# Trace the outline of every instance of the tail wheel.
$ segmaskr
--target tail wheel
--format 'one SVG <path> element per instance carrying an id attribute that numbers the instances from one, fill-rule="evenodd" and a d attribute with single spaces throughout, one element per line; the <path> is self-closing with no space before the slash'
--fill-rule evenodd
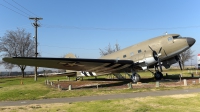
<path id="1" fill-rule="evenodd" d="M 139 74 L 135 73 L 131 75 L 131 80 L 132 78 L 133 83 L 136 83 L 140 81 L 140 79 L 141 79 Z"/>
<path id="2" fill-rule="evenodd" d="M 81 77 L 76 77 L 76 81 L 80 80 Z"/>

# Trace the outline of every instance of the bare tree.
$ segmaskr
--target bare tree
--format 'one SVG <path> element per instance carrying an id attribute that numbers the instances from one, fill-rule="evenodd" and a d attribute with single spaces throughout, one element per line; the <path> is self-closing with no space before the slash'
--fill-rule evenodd
<path id="1" fill-rule="evenodd" d="M 111 47 L 110 42 L 109 44 L 104 50 L 100 49 L 99 48 L 100 52 L 100 55 L 103 56 L 107 55 L 120 50 L 120 48 L 119 44 L 116 43 L 114 48 Z"/>
<path id="2" fill-rule="evenodd" d="M 7 31 L 3 37 L 1 38 L 0 39 L 0 52 L 2 52 L 2 55 L 0 56 L 7 57 L 31 57 L 35 56 L 35 45 L 33 40 L 31 40 L 31 33 L 26 32 L 25 29 L 20 29 L 18 27 L 16 31 Z M 23 78 L 25 74 L 24 71 L 26 68 L 26 66 L 24 65 L 15 65 L 16 66 L 17 66 L 21 69 L 22 75 Z M 0 63 L 2 64 L 7 68 L 13 67 L 15 66 L 11 64 L 9 64 L 5 62 Z"/>
<path id="3" fill-rule="evenodd" d="M 115 46 L 115 51 L 119 51 L 120 49 L 120 47 L 118 43 L 116 43 Z"/>
<path id="4" fill-rule="evenodd" d="M 189 61 L 189 59 L 192 59 L 194 55 L 192 54 L 195 52 L 190 49 L 189 49 L 184 52 L 180 54 L 181 58 L 181 62 L 183 66 L 183 70 L 185 66 L 185 62 Z"/>

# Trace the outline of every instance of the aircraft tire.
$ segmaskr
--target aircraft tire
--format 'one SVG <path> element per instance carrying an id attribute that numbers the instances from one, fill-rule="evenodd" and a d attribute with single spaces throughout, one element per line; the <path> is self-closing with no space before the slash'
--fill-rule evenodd
<path id="1" fill-rule="evenodd" d="M 135 73 L 136 74 L 132 74 L 131 78 L 134 84 L 135 83 L 136 83 L 140 81 L 140 79 L 141 79 L 139 74 Z"/>
<path id="2" fill-rule="evenodd" d="M 80 80 L 80 77 L 76 77 L 76 81 Z"/>
<path id="3" fill-rule="evenodd" d="M 154 78 L 157 80 L 161 80 L 163 78 L 163 74 L 160 72 L 158 71 L 154 74 Z"/>

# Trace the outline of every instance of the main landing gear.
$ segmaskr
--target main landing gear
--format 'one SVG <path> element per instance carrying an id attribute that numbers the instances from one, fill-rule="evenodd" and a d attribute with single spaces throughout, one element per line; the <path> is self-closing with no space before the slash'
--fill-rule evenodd
<path id="1" fill-rule="evenodd" d="M 157 70 L 154 74 L 154 78 L 157 80 L 161 80 L 163 77 L 163 76 L 162 72 L 158 71 Z"/>
<path id="2" fill-rule="evenodd" d="M 133 82 L 134 83 L 135 83 L 139 82 L 141 78 L 140 79 L 140 75 L 136 73 L 132 73 L 131 78 Z"/>
<path id="3" fill-rule="evenodd" d="M 140 75 L 134 72 L 133 74 L 132 72 L 131 79 L 133 82 L 134 83 L 136 83 L 140 81 L 141 79 Z M 156 80 L 160 80 L 164 77 L 163 76 L 162 72 L 161 72 L 157 70 L 154 74 L 151 70 L 150 73 L 151 71 L 154 75 L 154 77 Z"/>

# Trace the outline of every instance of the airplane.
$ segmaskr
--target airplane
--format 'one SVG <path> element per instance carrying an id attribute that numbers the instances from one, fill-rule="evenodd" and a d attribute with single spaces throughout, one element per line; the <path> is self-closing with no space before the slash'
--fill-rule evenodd
<path id="1" fill-rule="evenodd" d="M 4 57 L 3 60 L 10 63 L 14 64 L 32 66 L 43 67 L 63 69 L 81 71 L 82 75 L 88 76 L 101 75 L 120 73 L 131 73 L 130 77 L 134 83 L 137 83 L 141 78 L 137 71 L 138 70 L 148 70 L 153 73 L 156 80 L 159 80 L 163 78 L 162 69 L 163 65 L 167 70 L 173 64 L 178 62 L 181 70 L 182 70 L 181 59 L 180 54 L 190 48 L 196 41 L 194 38 L 188 37 L 182 37 L 178 34 L 166 34 L 164 35 L 158 36 L 134 45 L 128 47 L 110 54 L 103 56 L 98 59 L 80 58 L 71 57 L 67 58 L 57 58 L 37 57 L 39 58 L 31 57 Z M 154 72 L 149 69 L 151 68 L 155 68 Z"/>

